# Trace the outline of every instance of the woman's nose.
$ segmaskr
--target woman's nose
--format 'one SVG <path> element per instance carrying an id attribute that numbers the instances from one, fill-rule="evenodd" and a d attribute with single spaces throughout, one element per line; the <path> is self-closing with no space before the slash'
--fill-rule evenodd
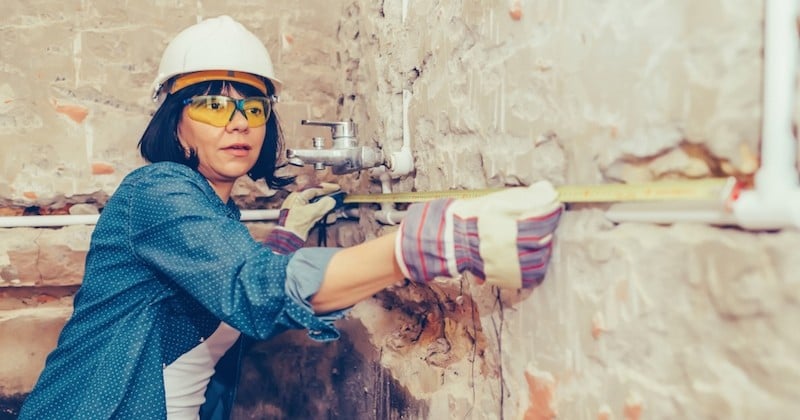
<path id="1" fill-rule="evenodd" d="M 237 108 L 234 112 L 231 118 L 226 127 L 237 130 L 244 130 L 249 128 L 248 121 L 243 110 Z"/>

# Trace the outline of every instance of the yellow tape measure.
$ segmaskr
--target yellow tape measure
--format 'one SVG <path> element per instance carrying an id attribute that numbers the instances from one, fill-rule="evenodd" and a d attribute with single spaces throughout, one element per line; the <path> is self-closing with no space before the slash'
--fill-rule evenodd
<path id="1" fill-rule="evenodd" d="M 593 203 L 635 201 L 704 200 L 723 200 L 735 181 L 733 178 L 707 178 L 698 180 L 664 181 L 635 184 L 607 184 L 565 185 L 555 187 L 558 193 L 560 201 L 567 203 Z M 440 198 L 472 198 L 499 191 L 504 188 L 495 188 L 491 189 L 461 190 L 428 191 L 424 192 L 403 192 L 383 194 L 356 194 L 348 195 L 343 199 L 344 203 L 405 203 L 422 202 Z"/>

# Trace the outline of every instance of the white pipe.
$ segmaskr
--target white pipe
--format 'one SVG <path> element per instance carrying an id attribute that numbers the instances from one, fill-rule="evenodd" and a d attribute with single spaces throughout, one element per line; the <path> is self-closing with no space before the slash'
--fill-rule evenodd
<path id="1" fill-rule="evenodd" d="M 10 216 L 0 217 L 0 228 L 31 227 L 55 227 L 73 225 L 95 225 L 99 216 L 100 215 L 94 214 L 88 215 L 53 215 L 31 216 Z"/>
<path id="2" fill-rule="evenodd" d="M 381 203 L 381 209 L 374 212 L 375 221 L 387 225 L 398 225 L 406 215 L 405 211 L 396 210 L 393 203 Z M 379 177 L 381 184 L 382 193 L 387 194 L 392 193 L 391 182 L 391 176 L 386 172 L 382 172 Z"/>
<path id="3" fill-rule="evenodd" d="M 403 111 L 402 118 L 402 139 L 403 143 L 399 151 L 390 153 L 386 167 L 387 166 L 394 178 L 406 176 L 413 172 L 414 166 L 413 155 L 410 146 L 410 131 L 408 111 L 412 95 L 409 89 L 404 89 L 402 99 L 403 102 L 402 107 Z"/>
<path id="4" fill-rule="evenodd" d="M 31 227 L 56 227 L 72 225 L 92 225 L 96 224 L 99 217 L 96 213 L 88 215 L 52 215 L 30 216 L 12 216 L 0 217 L 0 228 Z M 241 221 L 255 221 L 278 220 L 280 210 L 270 209 L 264 210 L 241 210 Z"/>
<path id="5" fill-rule="evenodd" d="M 360 213 L 358 208 L 348 207 L 342 207 L 335 211 L 337 218 L 343 218 L 356 219 L 360 218 Z"/>
<path id="6" fill-rule="evenodd" d="M 412 95 L 410 89 L 404 89 L 402 95 L 402 143 L 401 149 L 410 150 L 410 136 L 409 113 L 409 109 Z"/>
<path id="7" fill-rule="evenodd" d="M 402 145 L 399 151 L 390 154 L 388 163 L 385 167 L 377 168 L 371 172 L 371 177 L 376 177 L 380 180 L 382 193 L 387 194 L 392 192 L 391 183 L 391 179 L 409 175 L 414 169 L 413 153 L 411 152 L 410 141 L 409 108 L 412 95 L 410 90 L 404 88 L 402 99 Z M 382 224 L 391 225 L 396 225 L 400 223 L 407 213 L 396 209 L 393 203 L 381 203 L 381 209 L 374 213 L 375 220 Z"/>
<path id="8" fill-rule="evenodd" d="M 663 224 L 670 224 L 679 222 L 700 223 L 716 225 L 735 225 L 736 221 L 732 214 L 724 210 L 720 202 L 712 201 L 677 201 L 673 202 L 628 202 L 612 204 L 605 213 L 606 218 L 614 222 L 633 222 Z"/>
<path id="9" fill-rule="evenodd" d="M 280 209 L 263 209 L 261 210 L 242 210 L 240 221 L 266 221 L 277 220 L 280 215 Z"/>
<path id="10" fill-rule="evenodd" d="M 385 207 L 383 204 L 381 210 L 375 211 L 375 217 L 377 221 L 383 224 L 388 225 L 396 225 L 400 224 L 405 217 L 407 212 L 405 211 L 396 210 L 393 206 L 390 205 Z"/>
<path id="11" fill-rule="evenodd" d="M 777 229 L 787 227 L 800 227 L 800 190 L 798 180 L 796 139 L 792 133 L 792 127 L 797 74 L 798 44 L 797 26 L 798 5 L 796 0 L 767 0 L 765 6 L 764 67 L 764 87 L 761 150 L 761 165 L 756 173 L 754 190 L 743 192 L 733 204 L 733 212 L 740 226 L 751 229 Z"/>
<path id="12" fill-rule="evenodd" d="M 769 194 L 798 188 L 798 177 L 796 165 L 797 156 L 794 136 L 792 131 L 797 74 L 798 47 L 797 22 L 798 5 L 797 0 L 767 0 L 765 6 L 764 61 L 761 153 L 761 163 L 755 179 L 756 189 Z"/>

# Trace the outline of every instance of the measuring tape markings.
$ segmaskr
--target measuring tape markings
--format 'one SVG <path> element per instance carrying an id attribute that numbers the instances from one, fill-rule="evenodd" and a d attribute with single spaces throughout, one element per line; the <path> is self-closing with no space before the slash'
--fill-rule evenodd
<path id="1" fill-rule="evenodd" d="M 732 178 L 706 178 L 697 180 L 665 181 L 636 184 L 606 184 L 564 185 L 555 187 L 560 201 L 566 203 L 593 203 L 639 201 L 694 200 L 724 200 L 735 184 L 731 182 Z M 490 189 L 460 190 L 426 191 L 420 192 L 404 192 L 380 194 L 356 194 L 348 195 L 343 199 L 344 203 L 407 203 L 422 202 L 440 198 L 454 198 L 459 199 L 479 197 L 494 192 L 501 191 L 505 188 L 492 188 Z"/>

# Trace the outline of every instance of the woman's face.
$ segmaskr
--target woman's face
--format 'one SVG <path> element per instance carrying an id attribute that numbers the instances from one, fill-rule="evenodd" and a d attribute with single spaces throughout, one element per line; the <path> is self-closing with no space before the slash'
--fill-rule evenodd
<path id="1" fill-rule="evenodd" d="M 199 161 L 198 170 L 204 176 L 215 186 L 225 185 L 232 186 L 236 179 L 248 173 L 255 164 L 261 151 L 266 131 L 266 124 L 258 127 L 249 127 L 247 119 L 239 110 L 235 111 L 231 120 L 223 127 L 218 127 L 194 120 L 187 115 L 188 106 L 183 109 L 177 129 L 178 137 L 184 149 L 193 149 L 196 153 Z M 241 99 L 242 95 L 229 86 L 222 94 L 237 99 Z"/>

